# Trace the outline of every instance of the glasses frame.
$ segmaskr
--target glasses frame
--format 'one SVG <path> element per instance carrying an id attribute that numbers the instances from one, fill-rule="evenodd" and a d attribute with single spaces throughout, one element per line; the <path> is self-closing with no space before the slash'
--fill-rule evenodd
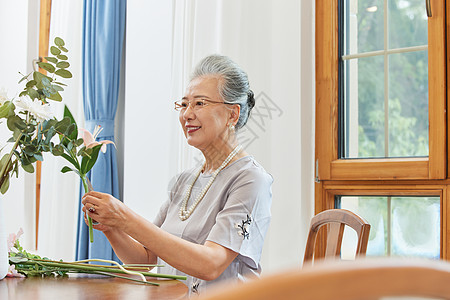
<path id="1" fill-rule="evenodd" d="M 188 107 L 182 107 L 180 103 L 181 103 L 182 100 L 175 101 L 174 104 L 174 109 L 177 111 L 183 111 L 187 109 L 189 107 L 194 110 L 198 110 L 199 108 L 196 109 L 195 106 L 192 106 L 192 102 L 193 103 L 196 101 L 203 101 L 204 104 L 200 109 L 211 104 L 221 104 L 234 105 L 238 103 L 234 103 L 223 101 L 216 101 L 210 100 L 203 98 L 199 98 L 191 101 L 188 101 L 189 104 Z"/>

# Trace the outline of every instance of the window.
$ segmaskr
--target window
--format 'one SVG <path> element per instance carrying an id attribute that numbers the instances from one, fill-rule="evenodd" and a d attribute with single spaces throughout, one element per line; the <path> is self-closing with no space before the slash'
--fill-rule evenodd
<path id="1" fill-rule="evenodd" d="M 341 152 L 339 158 L 399 157 L 428 156 L 428 73 L 427 16 L 423 0 L 407 0 L 395 1 L 391 0 L 369 1 L 346 0 L 342 2 L 339 26 L 339 43 L 340 47 L 339 60 L 340 88 L 342 93 L 339 109 L 343 116 L 339 125 L 342 137 L 339 141 Z"/>
<path id="2" fill-rule="evenodd" d="M 428 17 L 424 0 L 334 0 L 326 1 L 316 0 L 316 176 L 315 199 L 316 212 L 331 208 L 349 208 L 367 219 L 373 225 L 367 254 L 386 255 L 406 255 L 447 258 L 447 216 L 450 182 L 447 177 L 447 106 L 445 12 L 448 1 L 430 0 L 432 17 Z M 427 223 L 423 233 L 417 232 L 413 239 L 408 226 L 419 222 Z M 414 216 L 416 210 L 426 210 L 425 214 Z M 430 238 L 426 242 L 420 238 L 421 234 Z"/>

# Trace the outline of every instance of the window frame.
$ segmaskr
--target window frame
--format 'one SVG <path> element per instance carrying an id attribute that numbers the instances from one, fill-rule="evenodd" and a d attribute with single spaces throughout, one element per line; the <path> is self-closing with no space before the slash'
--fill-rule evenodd
<path id="1" fill-rule="evenodd" d="M 363 183 L 356 181 L 330 181 L 322 184 L 322 188 L 318 198 L 316 196 L 316 207 L 321 207 L 323 210 L 335 208 L 335 197 L 338 196 L 424 196 L 439 196 L 441 204 L 440 215 L 441 213 L 440 232 L 440 255 L 442 259 L 450 259 L 450 242 L 449 238 L 450 230 L 450 224 L 448 224 L 448 215 L 450 215 L 450 205 L 444 200 L 450 197 L 450 180 L 438 180 L 433 182 L 409 181 L 408 183 L 387 181 L 389 182 L 381 182 L 384 188 L 380 189 L 380 182 L 376 182 L 372 181 Z"/>
<path id="2" fill-rule="evenodd" d="M 429 110 L 429 157 L 358 159 L 339 159 L 339 102 L 339 59 L 338 52 L 339 0 L 316 0 L 315 39 L 316 113 L 315 132 L 315 213 L 325 210 L 335 208 L 335 196 L 368 195 L 397 196 L 401 193 L 411 196 L 430 195 L 440 195 L 441 203 L 441 247 L 440 251 L 442 259 L 450 260 L 450 223 L 448 219 L 450 212 L 450 179 L 447 173 L 450 168 L 450 140 L 447 136 L 450 131 L 450 116 L 445 112 L 450 102 L 446 87 L 450 87 L 450 50 L 446 43 L 450 40 L 450 0 L 431 0 L 432 17 L 428 19 L 428 42 Z M 319 243 L 316 254 L 320 257 L 324 252 L 326 240 L 326 233 L 319 236 Z"/>
<path id="3" fill-rule="evenodd" d="M 429 82 L 429 157 L 358 159 L 342 159 L 338 158 L 339 136 L 339 59 L 338 52 L 339 0 L 332 0 L 326 1 L 316 0 L 316 172 L 315 177 L 319 180 L 350 180 L 354 179 L 369 180 L 427 179 L 444 179 L 447 175 L 447 147 L 446 138 L 447 134 L 446 117 L 446 71 L 445 64 L 446 60 L 445 33 L 445 2 L 438 0 L 430 0 L 433 11 L 432 17 L 428 19 L 428 54 L 429 62 L 428 66 Z"/>

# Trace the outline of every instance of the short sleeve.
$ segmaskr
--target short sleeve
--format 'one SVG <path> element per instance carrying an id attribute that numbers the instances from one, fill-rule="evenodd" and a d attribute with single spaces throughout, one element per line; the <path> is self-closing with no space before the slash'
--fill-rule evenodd
<path id="1" fill-rule="evenodd" d="M 161 206 L 157 215 L 153 221 L 153 224 L 159 227 L 163 224 L 167 216 L 168 211 L 171 203 L 180 185 L 180 181 L 182 181 L 182 177 L 181 174 L 179 174 L 175 176 L 173 181 L 169 183 L 168 188 L 168 198 Z"/>
<path id="2" fill-rule="evenodd" d="M 271 215 L 270 210 L 272 194 L 271 187 L 273 181 L 272 177 L 261 168 L 255 167 L 243 171 L 236 179 L 232 185 L 226 202 L 223 209 L 219 212 L 216 218 L 216 222 L 206 240 L 214 242 L 239 253 L 238 258 L 253 269 L 258 269 L 265 236 L 269 227 Z"/>
<path id="3" fill-rule="evenodd" d="M 170 199 L 167 199 L 162 205 L 160 208 L 158 213 L 153 222 L 153 224 L 159 227 L 163 224 L 166 218 L 170 203 Z"/>

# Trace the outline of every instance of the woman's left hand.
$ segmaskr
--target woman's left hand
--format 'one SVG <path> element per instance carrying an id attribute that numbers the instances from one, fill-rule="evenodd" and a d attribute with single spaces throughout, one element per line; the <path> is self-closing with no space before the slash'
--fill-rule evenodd
<path id="1" fill-rule="evenodd" d="M 84 206 L 83 210 L 93 219 L 103 225 L 113 228 L 122 229 L 126 223 L 126 216 L 129 209 L 120 201 L 111 195 L 110 194 L 92 191 L 85 194 L 82 198 L 82 203 Z"/>

